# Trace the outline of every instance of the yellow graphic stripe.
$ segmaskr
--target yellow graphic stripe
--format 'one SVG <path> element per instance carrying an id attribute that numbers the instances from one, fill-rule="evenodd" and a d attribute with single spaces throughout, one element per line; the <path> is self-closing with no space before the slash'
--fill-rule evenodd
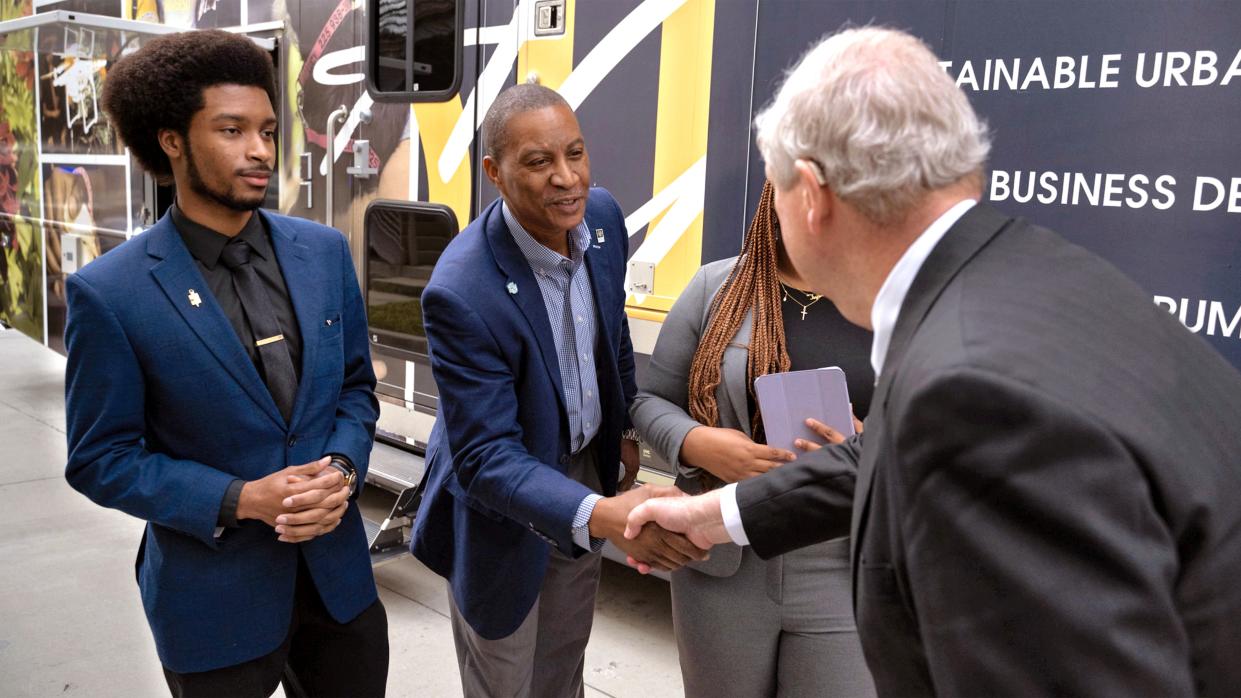
<path id="1" fill-rule="evenodd" d="M 302 160 L 301 155 L 307 150 L 303 125 L 297 109 L 297 94 L 299 89 L 305 89 L 298 86 L 297 79 L 303 64 L 300 50 L 291 47 L 286 53 L 285 75 L 287 88 L 284 95 L 285 100 L 283 121 L 289 125 L 290 129 L 282 154 L 280 196 L 279 207 L 282 212 L 288 213 L 294 209 L 299 198 L 305 194 L 301 185 Z M 313 211 L 306 215 L 316 215 Z"/>
<path id="2" fill-rule="evenodd" d="M 690 0 L 663 22 L 662 33 L 654 166 L 653 194 L 661 191 L 706 154 L 715 4 L 714 0 Z M 666 312 L 690 280 L 701 263 L 702 217 L 701 212 L 680 239 L 656 266 L 654 291 L 637 307 Z M 652 220 L 647 229 L 648 233 L 656 228 L 663 217 L 662 213 Z"/>
<path id="3" fill-rule="evenodd" d="M 429 165 L 438 162 L 455 123 L 462 117 L 463 107 L 459 97 L 442 102 L 426 102 L 413 104 L 413 108 L 416 116 L 423 153 L 423 162 L 427 164 L 427 191 L 423 193 L 426 201 L 448 205 L 456 214 L 458 229 L 462 229 L 470 222 L 471 170 L 468 150 L 463 154 L 461 163 L 449 181 L 445 182 L 440 177 L 438 168 Z M 409 177 L 418 177 L 418 171 L 410 171 Z"/>
<path id="4" fill-rule="evenodd" d="M 573 69 L 574 30 L 576 13 L 575 0 L 566 0 L 565 11 L 565 31 L 563 35 L 553 38 L 534 38 L 532 35 L 519 52 L 516 76 L 518 82 L 525 82 L 532 71 L 538 75 L 539 84 L 557 90 Z"/>

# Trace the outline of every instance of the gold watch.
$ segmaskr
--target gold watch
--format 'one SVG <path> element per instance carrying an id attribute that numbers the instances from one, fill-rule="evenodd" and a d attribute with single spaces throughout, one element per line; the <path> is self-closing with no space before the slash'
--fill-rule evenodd
<path id="1" fill-rule="evenodd" d="M 330 461 L 330 465 L 340 471 L 344 477 L 344 482 L 349 486 L 349 495 L 352 496 L 356 490 L 356 482 L 357 478 L 355 469 L 350 466 L 347 462 L 339 458 L 334 458 Z"/>

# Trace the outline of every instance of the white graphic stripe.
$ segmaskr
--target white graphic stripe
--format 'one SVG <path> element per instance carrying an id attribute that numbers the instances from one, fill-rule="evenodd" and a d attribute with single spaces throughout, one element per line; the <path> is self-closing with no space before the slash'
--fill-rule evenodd
<path id="1" fill-rule="evenodd" d="M 419 201 L 419 166 L 421 147 L 419 125 L 415 109 L 411 105 L 409 109 L 408 123 L 409 139 L 407 201 Z"/>
<path id="2" fill-rule="evenodd" d="M 532 12 L 531 0 L 521 0 L 508 25 L 483 28 L 481 40 L 496 46 L 473 91 L 468 96 L 461 116 L 455 125 L 438 162 L 438 170 L 442 181 L 448 182 L 462 162 L 475 136 L 473 118 L 477 99 L 479 117 L 485 114 L 507 81 L 522 45 L 529 39 L 528 22 Z M 683 6 L 687 0 L 646 0 L 609 32 L 573 70 L 558 90 L 575 111 L 598 85 L 637 45 L 669 16 Z"/>
<path id="3" fill-rule="evenodd" d="M 575 111 L 604 78 L 648 35 L 668 17 L 683 6 L 687 0 L 646 0 L 620 22 L 587 54 L 566 79 L 558 90 Z"/>
<path id="4" fill-rule="evenodd" d="M 658 265 L 686 232 L 704 209 L 706 162 L 705 155 L 646 204 L 625 219 L 628 231 L 635 231 L 648 224 L 655 215 L 667 208 L 667 212 L 656 226 L 647 233 L 641 245 L 628 261 L 627 270 L 645 264 Z M 646 294 L 633 294 L 640 304 L 644 299 Z M 624 288 L 632 288 L 628 272 Z"/>
<path id="5" fill-rule="evenodd" d="M 463 36 L 464 40 L 463 45 L 466 47 L 477 45 L 491 45 L 501 43 L 505 37 L 510 35 L 512 28 L 512 24 L 466 29 Z"/>
<path id="6" fill-rule="evenodd" d="M 682 197 L 687 189 L 696 186 L 689 180 L 696 179 L 705 181 L 705 154 L 700 160 L 693 164 L 675 180 L 670 183 L 650 200 L 625 218 L 627 232 L 631 237 L 648 224 L 652 219 L 665 210 L 677 200 Z M 706 185 L 701 183 L 700 188 Z"/>
<path id="7" fill-rule="evenodd" d="M 445 145 L 438 163 L 438 172 L 442 182 L 450 181 L 463 161 L 475 136 L 474 121 L 475 103 L 477 98 L 479 116 L 484 115 L 506 82 L 518 55 L 519 47 L 518 21 L 530 6 L 529 0 L 522 0 L 514 12 L 512 20 L 500 30 L 492 27 L 493 33 L 500 33 L 500 39 L 479 78 L 476 86 L 466 100 L 463 111 L 456 123 Z"/>

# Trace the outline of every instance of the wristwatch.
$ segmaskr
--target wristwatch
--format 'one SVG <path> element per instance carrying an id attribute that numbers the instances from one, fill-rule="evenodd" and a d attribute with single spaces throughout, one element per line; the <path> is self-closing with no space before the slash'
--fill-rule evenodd
<path id="1" fill-rule="evenodd" d="M 342 458 L 334 457 L 330 460 L 330 465 L 340 471 L 344 477 L 344 482 L 349 486 L 349 495 L 352 496 L 356 491 L 356 472 L 352 465 Z"/>
<path id="2" fill-rule="evenodd" d="M 640 443 L 641 439 L 638 430 L 632 427 L 624 430 L 622 433 L 622 439 Z"/>

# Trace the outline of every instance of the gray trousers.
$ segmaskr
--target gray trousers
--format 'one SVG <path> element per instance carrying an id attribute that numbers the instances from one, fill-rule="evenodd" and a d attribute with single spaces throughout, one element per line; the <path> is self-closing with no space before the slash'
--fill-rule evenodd
<path id="1" fill-rule="evenodd" d="M 571 698 L 584 696 L 584 655 L 592 627 L 595 599 L 600 577 L 601 553 L 590 553 L 574 559 L 552 549 L 538 598 L 522 624 L 512 635 L 496 640 L 487 640 L 478 635 L 462 617 L 449 590 L 451 623 L 465 698 Z M 600 489 L 593 446 L 588 446 L 572 458 L 566 474 L 596 491 Z"/>
<path id="2" fill-rule="evenodd" d="M 876 694 L 862 651 L 852 614 L 848 538 L 820 543 L 764 562 L 749 547 L 743 548 L 740 569 L 730 577 L 713 577 L 688 568 L 672 573 L 673 615 L 685 693 L 688 698 L 787 698 L 817 696 L 848 698 L 869 698 Z"/>

